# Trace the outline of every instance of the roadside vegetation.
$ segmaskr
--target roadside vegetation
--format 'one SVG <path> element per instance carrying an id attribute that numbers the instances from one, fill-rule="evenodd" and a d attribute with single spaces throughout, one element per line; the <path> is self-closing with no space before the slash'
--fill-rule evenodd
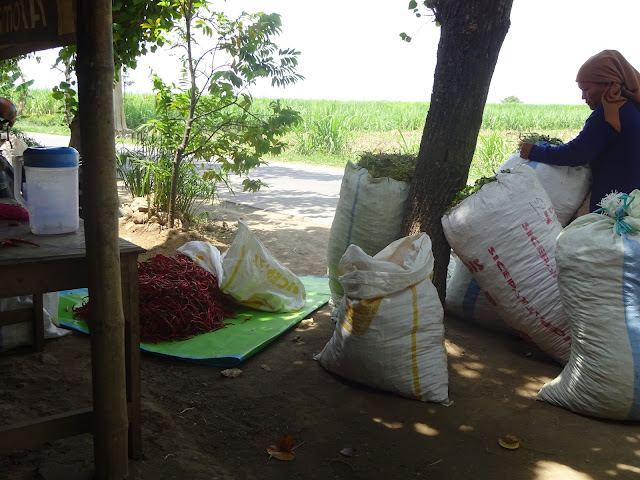
<path id="1" fill-rule="evenodd" d="M 283 99 L 282 104 L 299 112 L 302 120 L 285 138 L 288 148 L 277 157 L 269 156 L 267 160 L 342 167 L 350 160 L 355 162 L 363 152 L 409 154 L 417 154 L 428 107 L 427 102 L 342 101 Z M 469 174 L 469 181 L 492 174 L 503 161 L 516 151 L 520 138 L 533 132 L 559 138 L 566 142 L 577 135 L 589 113 L 588 107 L 581 105 L 530 105 L 512 102 L 497 104 L 487 104 L 475 154 Z M 64 125 L 61 102 L 53 99 L 48 90 L 31 90 L 28 95 L 24 112 L 16 125 L 22 130 L 44 133 L 68 134 L 69 130 Z M 154 94 L 125 93 L 125 109 L 128 128 L 133 131 L 153 119 L 156 112 Z M 266 114 L 273 99 L 257 98 L 254 102 L 255 113 Z"/>
<path id="2" fill-rule="evenodd" d="M 375 176 L 377 171 L 402 181 L 410 178 L 415 164 L 429 104 L 421 102 L 343 101 L 282 99 L 282 107 L 299 112 L 299 120 L 282 138 L 286 148 L 277 156 L 270 154 L 263 155 L 264 160 L 338 167 L 342 168 L 350 161 L 364 166 Z M 523 138 L 535 136 L 557 138 L 565 142 L 575 137 L 589 114 L 588 106 L 577 105 L 528 105 L 516 102 L 486 105 L 482 125 L 468 179 L 469 188 L 479 180 L 493 176 L 501 164 L 515 152 Z M 159 155 L 158 145 L 150 141 L 149 126 L 157 123 L 157 107 L 155 94 L 124 94 L 126 122 L 131 134 L 121 140 L 136 147 L 127 147 L 128 153 L 119 155 L 117 164 L 119 175 L 124 181 L 132 196 L 142 196 L 155 199 L 156 210 L 168 210 L 171 162 L 169 155 Z M 64 121 L 62 101 L 55 100 L 47 90 L 31 90 L 28 94 L 23 113 L 16 125 L 21 130 L 41 133 L 70 134 Z M 212 182 L 198 174 L 192 161 L 180 165 L 180 191 L 177 208 L 182 225 L 204 222 L 196 213 L 198 200 L 216 197 L 220 181 Z M 272 112 L 274 99 L 256 98 L 252 104 L 252 114 L 266 119 Z"/>

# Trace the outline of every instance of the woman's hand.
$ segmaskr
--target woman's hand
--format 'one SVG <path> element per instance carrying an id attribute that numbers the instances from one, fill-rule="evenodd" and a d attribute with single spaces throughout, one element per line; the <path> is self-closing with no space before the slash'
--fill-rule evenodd
<path id="1" fill-rule="evenodd" d="M 528 159 L 529 157 L 530 151 L 533 145 L 534 144 L 530 143 L 523 142 L 520 147 L 520 157 L 524 159 Z"/>

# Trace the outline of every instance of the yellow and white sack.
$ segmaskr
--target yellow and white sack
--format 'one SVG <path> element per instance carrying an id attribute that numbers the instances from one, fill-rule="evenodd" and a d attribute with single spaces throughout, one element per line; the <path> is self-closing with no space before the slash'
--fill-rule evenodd
<path id="1" fill-rule="evenodd" d="M 519 153 L 514 153 L 498 170 L 513 169 L 524 163 L 534 169 L 539 181 L 549 196 L 554 208 L 558 220 L 563 227 L 569 223 L 591 189 L 592 178 L 591 169 L 589 165 L 574 167 L 551 165 L 527 160 L 520 157 Z"/>
<path id="2" fill-rule="evenodd" d="M 517 331 L 520 335 L 563 364 L 568 361 L 571 341 L 569 324 L 563 311 L 557 283 L 557 274 L 555 258 L 555 241 L 562 228 L 555 215 L 551 200 L 530 166 L 521 165 L 509 172 L 498 173 L 496 180 L 485 185 L 477 192 L 464 200 L 442 218 L 443 230 L 448 241 L 455 253 L 472 272 L 479 285 L 496 303 L 498 312 L 506 324 Z"/>
<path id="3" fill-rule="evenodd" d="M 230 295 L 239 303 L 262 311 L 298 311 L 305 305 L 306 293 L 303 283 L 291 271 L 277 260 L 251 231 L 245 222 L 239 220 L 237 234 L 231 245 L 222 255 L 222 263 L 223 273 L 219 283 L 222 291 Z"/>
<path id="4" fill-rule="evenodd" d="M 605 215 L 592 213 L 579 218 L 566 227 L 557 240 L 558 281 L 564 309 L 570 320 L 573 337 L 570 359 L 560 375 L 541 389 L 537 398 L 585 415 L 618 420 L 640 420 L 640 190 L 635 190 L 629 195 L 610 195 L 601 202 Z"/>
<path id="5" fill-rule="evenodd" d="M 448 376 L 446 355 L 444 344 L 443 309 L 436 290 L 430 279 L 434 264 L 430 238 L 423 233 L 397 239 L 372 258 L 356 245 L 350 245 L 339 263 L 340 279 L 345 294 L 338 310 L 338 319 L 333 336 L 321 352 L 315 357 L 325 369 L 347 379 L 414 399 L 448 404 Z"/>

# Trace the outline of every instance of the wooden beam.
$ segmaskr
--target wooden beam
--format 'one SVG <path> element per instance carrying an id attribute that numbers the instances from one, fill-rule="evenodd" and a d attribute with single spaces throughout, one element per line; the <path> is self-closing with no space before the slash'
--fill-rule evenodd
<path id="1" fill-rule="evenodd" d="M 0 428 L 0 453 L 39 446 L 43 443 L 74 435 L 91 432 L 93 427 L 93 411 L 91 407 L 74 411 L 13 424 Z"/>
<path id="2" fill-rule="evenodd" d="M 73 44 L 76 40 L 75 0 L 33 0 L 29 1 L 11 0 L 0 0 L 0 60 L 8 59 L 31 52 Z"/>
<path id="3" fill-rule="evenodd" d="M 80 132 L 82 149 L 86 246 L 89 280 L 91 343 L 94 408 L 94 459 L 96 480 L 118 480 L 128 478 L 128 428 L 126 398 L 124 317 L 120 278 L 120 262 L 118 242 L 118 204 L 113 106 L 113 88 L 114 74 L 111 0 L 77 0 L 77 66 Z"/>

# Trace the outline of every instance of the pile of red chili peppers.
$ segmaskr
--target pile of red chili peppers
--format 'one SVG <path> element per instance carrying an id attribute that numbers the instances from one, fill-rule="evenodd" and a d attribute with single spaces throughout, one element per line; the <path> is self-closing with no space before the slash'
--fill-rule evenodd
<path id="1" fill-rule="evenodd" d="M 227 325 L 223 320 L 234 315 L 232 299 L 219 289 L 217 278 L 211 273 L 194 263 L 189 257 L 182 255 L 170 257 L 159 254 L 139 264 L 140 341 L 155 342 L 189 338 L 198 334 L 221 329 Z M 86 319 L 88 315 L 87 304 L 74 309 L 74 317 Z"/>

